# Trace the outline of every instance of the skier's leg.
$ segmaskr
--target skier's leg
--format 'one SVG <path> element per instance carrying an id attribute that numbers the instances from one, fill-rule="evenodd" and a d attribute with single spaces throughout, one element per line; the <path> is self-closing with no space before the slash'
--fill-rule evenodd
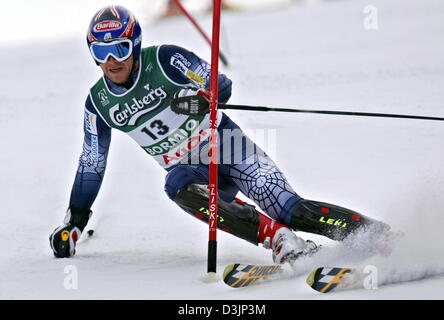
<path id="1" fill-rule="evenodd" d="M 305 241 L 293 233 L 290 228 L 280 223 L 257 211 L 254 206 L 248 204 L 236 198 L 234 201 L 228 202 L 218 198 L 218 228 L 233 235 L 256 245 L 263 243 L 264 247 L 273 249 L 273 259 L 275 263 L 293 262 L 300 254 L 308 254 L 316 249 L 316 245 L 311 241 Z M 200 219 L 208 223 L 209 217 L 208 205 L 209 201 L 209 192 L 206 185 L 191 184 L 179 191 L 174 200 L 183 210 Z"/>
<path id="2" fill-rule="evenodd" d="M 219 172 L 224 175 L 233 182 L 245 196 L 254 201 L 267 215 L 276 220 L 282 222 L 284 221 L 283 217 L 290 214 L 293 208 L 302 198 L 292 189 L 284 175 L 268 155 L 250 139 L 244 133 L 231 119 L 227 119 L 224 123 L 221 135 L 221 165 L 219 165 Z"/>
<path id="3" fill-rule="evenodd" d="M 235 197 L 238 191 L 236 187 L 221 174 L 218 179 L 219 185 L 218 211 L 219 215 L 218 228 L 250 242 L 256 245 L 265 241 L 265 237 L 259 236 L 259 228 L 261 224 L 264 226 L 272 220 L 261 214 L 255 210 L 254 206 L 249 205 Z M 186 212 L 204 221 L 208 222 L 209 213 L 208 206 L 209 202 L 208 179 L 208 167 L 203 165 L 179 165 L 170 170 L 166 177 L 165 190 L 169 197 L 181 207 Z"/>
<path id="4" fill-rule="evenodd" d="M 376 221 L 351 210 L 331 204 L 301 198 L 291 187 L 283 174 L 271 158 L 248 138 L 244 136 L 244 147 L 233 151 L 241 153 L 241 161 L 221 166 L 223 173 L 232 180 L 239 190 L 256 203 L 268 215 L 281 223 L 290 227 L 295 230 L 318 234 L 337 240 L 343 240 L 348 236 L 358 230 L 365 230 L 370 228 L 374 231 L 381 232 L 388 230 L 389 226 L 384 223 Z M 244 135 L 237 125 L 231 121 L 226 127 L 238 131 L 237 135 Z M 227 141 L 222 144 L 226 145 Z"/>
<path id="5" fill-rule="evenodd" d="M 227 166 L 222 166 L 222 168 L 242 193 L 255 202 L 264 212 L 268 214 L 267 220 L 271 221 L 260 226 L 258 231 L 263 234 L 263 243 L 265 248 L 271 248 L 273 252 L 273 260 L 278 263 L 282 263 L 288 261 L 291 263 L 301 254 L 309 254 L 317 249 L 316 245 L 310 240 L 306 241 L 301 238 L 294 233 L 289 225 L 283 222 L 282 216 L 291 213 L 294 206 L 302 200 L 291 188 L 284 176 L 267 155 L 259 152 L 252 155 L 246 159 L 246 163 Z"/>
<path id="6" fill-rule="evenodd" d="M 366 231 L 370 230 L 376 233 L 384 233 L 390 229 L 389 225 L 372 219 L 366 216 L 346 208 L 331 204 L 322 202 L 304 199 L 295 205 L 289 220 L 288 225 L 297 230 L 318 234 L 322 235 L 334 240 L 343 240 L 352 234 L 358 231 Z"/>
<path id="7" fill-rule="evenodd" d="M 219 178 L 218 221 L 218 228 L 256 245 L 264 243 L 264 247 L 273 249 L 273 258 L 275 262 L 282 263 L 302 253 L 306 253 L 316 247 L 312 242 L 306 242 L 302 239 L 294 235 L 290 228 L 257 211 L 254 207 L 234 197 L 239 190 L 222 175 Z M 201 220 L 208 223 L 209 217 L 208 205 L 209 201 L 209 194 L 207 183 L 208 167 L 183 165 L 176 167 L 167 174 L 165 189 L 170 198 L 181 207 L 184 211 Z"/>
<path id="8" fill-rule="evenodd" d="M 181 164 L 169 169 L 165 181 L 165 191 L 170 199 L 174 201 L 179 191 L 186 188 L 189 185 L 193 184 L 204 185 L 208 185 L 209 179 L 209 171 L 208 166 L 198 164 L 194 165 Z M 235 197 L 239 189 L 224 177 L 224 176 L 220 175 L 218 176 L 219 186 L 219 196 L 226 201 L 231 202 Z"/>
<path id="9" fill-rule="evenodd" d="M 260 218 L 258 212 L 251 206 L 235 201 L 229 202 L 222 200 L 219 196 L 218 203 L 218 228 L 235 236 L 257 245 L 259 240 L 258 233 Z M 191 184 L 179 191 L 175 197 L 174 200 L 184 211 L 203 221 L 208 223 L 209 217 L 209 212 L 208 208 L 209 202 L 209 191 L 207 185 Z"/>
<path id="10" fill-rule="evenodd" d="M 334 240 L 342 240 L 359 230 L 371 230 L 375 232 L 382 232 L 389 229 L 388 225 L 346 208 L 327 203 L 301 198 L 292 190 L 284 176 L 270 158 L 265 155 L 255 154 L 256 161 L 252 164 L 231 166 L 230 173 L 232 179 L 242 192 L 255 202 L 263 210 L 274 219 L 295 230 L 318 234 L 322 235 Z"/>

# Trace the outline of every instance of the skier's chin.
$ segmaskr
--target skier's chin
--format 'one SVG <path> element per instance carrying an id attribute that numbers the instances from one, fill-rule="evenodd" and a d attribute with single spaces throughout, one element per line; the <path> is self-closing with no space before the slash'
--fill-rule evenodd
<path id="1" fill-rule="evenodd" d="M 117 84 L 121 84 L 126 82 L 128 80 L 130 73 L 129 71 L 124 68 L 118 68 L 114 69 L 111 69 L 106 72 L 106 76 L 113 82 Z"/>

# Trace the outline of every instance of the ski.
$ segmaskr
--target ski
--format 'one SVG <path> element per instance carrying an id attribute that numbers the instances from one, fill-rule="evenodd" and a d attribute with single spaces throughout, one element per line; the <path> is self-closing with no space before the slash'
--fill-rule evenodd
<path id="1" fill-rule="evenodd" d="M 344 289 L 353 285 L 357 280 L 352 276 L 356 274 L 356 269 L 352 268 L 330 267 L 320 267 L 313 270 L 306 279 L 306 283 L 313 289 L 317 291 L 322 293 L 326 293 L 334 291 L 340 289 Z"/>
<path id="2" fill-rule="evenodd" d="M 245 264 L 230 264 L 225 267 L 223 274 L 223 279 L 224 283 L 231 287 L 235 288 L 248 287 L 266 281 L 276 280 L 285 277 L 285 272 L 282 265 L 273 264 L 267 265 Z M 320 267 L 313 270 L 306 279 L 306 283 L 313 289 L 321 293 L 325 293 L 342 290 L 353 287 L 358 282 L 359 278 L 358 272 L 354 268 L 332 267 Z"/>
<path id="3" fill-rule="evenodd" d="M 274 264 L 270 265 L 239 264 L 230 264 L 225 267 L 223 274 L 223 281 L 231 287 L 236 288 L 245 287 L 250 286 L 254 284 L 259 280 L 263 280 L 275 277 L 283 272 L 282 266 Z"/>

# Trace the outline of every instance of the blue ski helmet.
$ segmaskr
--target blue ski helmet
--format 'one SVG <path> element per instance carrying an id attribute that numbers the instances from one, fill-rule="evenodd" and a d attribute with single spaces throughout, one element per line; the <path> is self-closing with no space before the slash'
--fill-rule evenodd
<path id="1" fill-rule="evenodd" d="M 121 6 L 115 5 L 107 6 L 99 10 L 93 17 L 90 23 L 87 34 L 87 43 L 93 57 L 97 65 L 106 61 L 110 55 L 120 61 L 124 60 L 134 53 L 134 59 L 137 60 L 140 58 L 142 38 L 141 28 L 137 19 L 129 10 Z M 123 41 L 123 45 L 118 43 Z"/>

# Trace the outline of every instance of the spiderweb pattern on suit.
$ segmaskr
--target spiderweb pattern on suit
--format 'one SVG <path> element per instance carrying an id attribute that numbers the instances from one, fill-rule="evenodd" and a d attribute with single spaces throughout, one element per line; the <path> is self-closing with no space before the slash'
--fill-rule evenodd
<path id="1" fill-rule="evenodd" d="M 229 172 L 230 177 L 244 195 L 251 199 L 266 213 L 274 219 L 278 219 L 285 203 L 292 197 L 297 195 L 288 183 L 284 175 L 270 158 L 265 154 L 256 153 L 252 155 L 241 164 L 231 165 Z"/>
<path id="2" fill-rule="evenodd" d="M 85 142 L 83 144 L 83 150 L 81 154 L 79 159 L 79 163 L 78 172 L 81 173 L 88 173 L 92 174 L 97 175 L 100 180 L 102 179 L 106 168 L 107 156 L 108 152 L 102 153 L 96 151 L 94 155 L 94 153 L 91 146 Z"/>

